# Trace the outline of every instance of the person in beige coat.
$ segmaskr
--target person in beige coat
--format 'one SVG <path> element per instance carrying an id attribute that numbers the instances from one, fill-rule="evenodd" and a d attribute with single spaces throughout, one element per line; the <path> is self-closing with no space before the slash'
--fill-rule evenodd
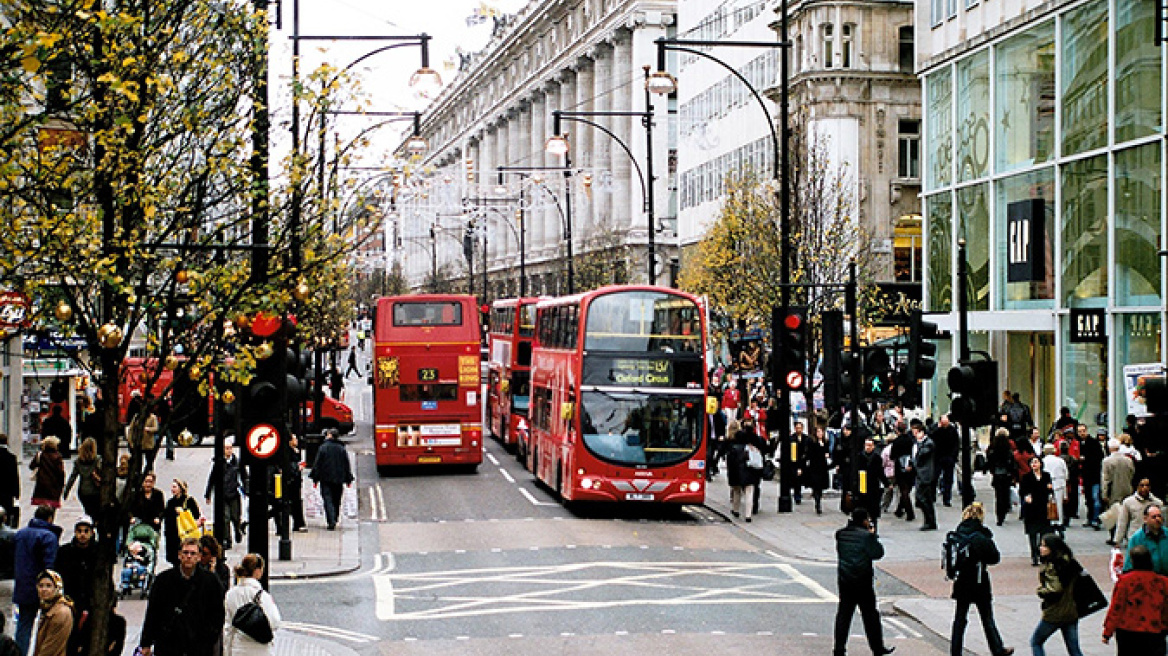
<path id="1" fill-rule="evenodd" d="M 1116 527 L 1115 536 L 1116 546 L 1126 552 L 1128 540 L 1143 526 L 1144 509 L 1150 505 L 1162 506 L 1163 502 L 1151 492 L 1149 479 L 1145 478 L 1139 481 L 1135 493 L 1124 499 L 1120 505 Z"/>
<path id="2" fill-rule="evenodd" d="M 274 652 L 275 639 L 266 644 L 258 642 L 233 626 L 233 619 L 237 611 L 247 603 L 257 601 L 265 613 L 273 633 L 277 632 L 281 625 L 281 616 L 273 598 L 262 586 L 260 582 L 265 564 L 262 556 L 254 553 L 245 554 L 235 569 L 237 580 L 236 585 L 227 592 L 224 602 L 225 606 L 225 620 L 223 650 L 224 656 L 271 656 Z"/>
<path id="3" fill-rule="evenodd" d="M 68 641 L 74 625 L 73 604 L 65 595 L 62 579 L 57 573 L 51 570 L 44 570 L 37 577 L 37 591 L 40 604 L 40 613 L 33 656 L 65 656 Z"/>
<path id="4" fill-rule="evenodd" d="M 1129 457 L 1118 452 L 1122 444 L 1116 439 L 1110 439 L 1109 444 L 1109 456 L 1102 461 L 1102 479 L 1101 496 L 1106 507 L 1120 503 L 1132 494 L 1132 480 L 1135 474 L 1134 461 Z"/>

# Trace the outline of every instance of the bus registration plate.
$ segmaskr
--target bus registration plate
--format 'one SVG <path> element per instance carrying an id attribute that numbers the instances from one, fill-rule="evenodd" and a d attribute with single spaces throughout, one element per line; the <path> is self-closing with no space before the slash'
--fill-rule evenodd
<path id="1" fill-rule="evenodd" d="M 639 493 L 626 493 L 625 499 L 629 501 L 651 501 L 655 500 L 655 494 Z"/>
<path id="2" fill-rule="evenodd" d="M 417 461 L 420 464 L 429 464 L 440 463 L 442 460 L 441 456 L 420 456 Z"/>

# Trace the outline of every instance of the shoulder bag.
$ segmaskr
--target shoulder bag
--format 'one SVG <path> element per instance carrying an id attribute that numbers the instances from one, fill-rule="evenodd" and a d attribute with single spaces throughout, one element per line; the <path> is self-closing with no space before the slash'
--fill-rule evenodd
<path id="1" fill-rule="evenodd" d="M 257 592 L 253 600 L 240 607 L 235 613 L 232 619 L 232 626 L 257 642 L 263 644 L 270 644 L 274 638 L 270 623 L 260 603 L 261 591 Z"/>
<path id="2" fill-rule="evenodd" d="M 1108 599 L 1088 572 L 1084 568 L 1074 582 L 1072 592 L 1078 618 L 1086 617 L 1108 606 Z"/>

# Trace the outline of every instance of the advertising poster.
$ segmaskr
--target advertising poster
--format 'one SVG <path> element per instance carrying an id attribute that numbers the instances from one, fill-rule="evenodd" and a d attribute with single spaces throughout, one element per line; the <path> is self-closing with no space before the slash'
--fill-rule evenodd
<path id="1" fill-rule="evenodd" d="M 1147 377 L 1161 377 L 1165 375 L 1163 365 L 1159 363 L 1148 363 L 1144 364 L 1124 365 L 1124 384 L 1127 413 L 1140 417 L 1145 417 L 1150 415 L 1146 407 L 1143 383 Z"/>

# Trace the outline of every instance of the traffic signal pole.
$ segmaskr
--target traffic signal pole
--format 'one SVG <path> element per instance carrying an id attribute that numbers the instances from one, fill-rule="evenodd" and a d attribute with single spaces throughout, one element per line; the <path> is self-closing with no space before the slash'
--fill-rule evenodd
<path id="1" fill-rule="evenodd" d="M 958 247 L 958 331 L 960 362 L 968 362 L 970 358 L 968 327 L 968 270 L 966 244 L 965 239 L 959 239 Z M 976 498 L 972 483 L 972 430 L 968 421 L 961 421 L 961 487 L 962 507 L 968 507 Z"/>
<path id="2" fill-rule="evenodd" d="M 850 331 L 851 372 L 849 392 L 851 399 L 849 412 L 852 444 L 844 446 L 852 451 L 852 468 L 848 489 L 858 493 L 860 455 L 863 450 L 863 444 L 867 431 L 861 429 L 859 404 L 862 393 L 862 369 L 859 342 L 859 333 L 857 269 L 856 261 L 852 259 L 849 264 L 849 277 L 845 294 L 846 311 L 850 319 Z"/>

